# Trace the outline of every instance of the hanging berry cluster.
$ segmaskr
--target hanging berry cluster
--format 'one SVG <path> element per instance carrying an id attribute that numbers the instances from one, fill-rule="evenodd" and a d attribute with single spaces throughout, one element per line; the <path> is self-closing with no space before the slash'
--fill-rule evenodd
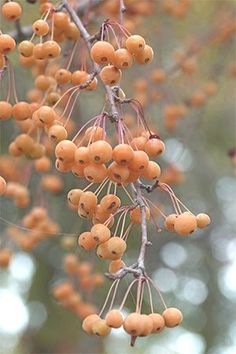
<path id="1" fill-rule="evenodd" d="M 146 65 L 152 62 L 154 55 L 152 48 L 141 35 L 132 35 L 123 24 L 112 19 L 104 21 L 98 33 L 91 37 L 69 1 L 64 0 L 56 8 L 51 2 L 40 1 L 41 18 L 32 24 L 32 36 L 30 40 L 24 40 L 18 44 L 19 60 L 22 66 L 31 68 L 35 79 L 33 88 L 29 91 L 25 101 L 19 101 L 15 86 L 14 69 L 8 56 L 17 44 L 11 35 L 0 32 L 0 69 L 7 72 L 8 95 L 0 103 L 0 117 L 2 121 L 14 118 L 18 134 L 9 144 L 10 156 L 34 160 L 33 167 L 41 177 L 39 187 L 55 194 L 63 189 L 63 180 L 53 173 L 52 156 L 56 157 L 55 168 L 62 173 L 70 173 L 79 178 L 78 185 L 67 193 L 68 206 L 91 224 L 78 235 L 78 246 L 87 251 L 95 250 L 100 259 L 109 261 L 107 277 L 113 281 L 100 314 L 92 304 L 86 301 L 86 292 L 95 291 L 96 286 L 101 286 L 104 280 L 100 273 L 95 273 L 88 263 L 80 261 L 74 254 L 68 254 L 64 260 L 64 267 L 68 277 L 72 276 L 73 281 L 67 280 L 54 286 L 53 295 L 62 305 L 77 314 L 83 321 L 83 329 L 89 334 L 107 336 L 113 328 L 122 327 L 129 334 L 133 346 L 137 337 L 159 332 L 166 327 L 174 327 L 180 324 L 183 318 L 181 311 L 172 307 L 167 307 L 163 298 L 145 269 L 146 248 L 151 245 L 148 236 L 147 223 L 152 221 L 161 231 L 156 219 L 162 219 L 162 227 L 181 236 L 189 236 L 198 229 L 208 226 L 211 220 L 207 214 L 201 213 L 196 216 L 179 200 L 169 185 L 165 182 L 159 163 L 160 156 L 165 153 L 165 145 L 156 130 L 150 128 L 139 100 L 127 97 L 120 86 L 123 71 L 136 64 Z M 30 250 L 39 242 L 50 236 L 59 234 L 59 226 L 49 217 L 47 209 L 36 205 L 23 217 L 21 235 L 13 229 L 9 230 L 12 238 L 23 249 Z M 105 103 L 102 111 L 79 128 L 71 119 L 81 92 L 95 90 L 99 83 L 106 91 Z M 7 181 L 1 176 L 0 183 L 0 194 L 14 199 L 16 207 L 28 207 L 31 196 L 27 188 L 18 182 Z M 123 257 L 129 249 L 128 240 L 134 225 L 139 229 L 140 251 L 135 264 L 125 264 Z M 148 198 L 148 194 L 155 193 L 156 189 L 167 194 L 174 212 L 167 216 L 158 205 Z M 16 21 L 21 15 L 21 7 L 16 1 L 9 1 L 1 7 L 2 14 L 8 21 Z M 136 309 L 124 318 L 122 311 L 132 288 L 136 288 Z M 128 274 L 133 275 L 134 279 L 127 288 L 121 304 L 117 303 L 117 293 L 120 282 Z M 186 113 L 183 106 L 169 108 L 166 114 L 180 117 Z M 10 250 L 4 248 L 0 253 L 0 265 L 5 266 L 9 263 Z M 153 308 L 153 290 L 159 297 L 164 310 L 158 312 Z M 150 313 L 146 314 L 141 311 L 145 291 L 149 295 Z M 165 72 L 158 69 L 153 76 L 155 80 L 160 82 L 165 80 Z M 67 50 L 67 44 L 70 48 L 70 58 L 66 61 L 62 54 Z M 128 109 L 132 109 L 134 118 L 131 123 L 127 120 Z M 75 60 L 79 50 L 82 54 L 80 63 Z M 80 189 L 82 181 L 87 185 Z"/>

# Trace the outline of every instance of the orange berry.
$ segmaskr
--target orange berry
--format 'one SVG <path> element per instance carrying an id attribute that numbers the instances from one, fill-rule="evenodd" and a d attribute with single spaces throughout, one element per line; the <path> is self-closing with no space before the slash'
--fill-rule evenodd
<path id="1" fill-rule="evenodd" d="M 21 55 L 25 57 L 31 57 L 33 54 L 34 44 L 31 42 L 27 40 L 23 40 L 25 41 L 20 42 L 18 46 L 18 50 Z"/>
<path id="2" fill-rule="evenodd" d="M 197 215 L 196 218 L 197 223 L 197 227 L 201 229 L 206 227 L 207 226 L 211 223 L 211 219 L 210 219 L 209 215 L 208 215 L 204 213 L 201 213 Z"/>
<path id="3" fill-rule="evenodd" d="M 120 259 L 115 260 L 111 261 L 109 265 L 109 269 L 108 269 L 110 273 L 115 273 L 121 269 L 121 268 L 125 266 L 125 263 Z"/>
<path id="4" fill-rule="evenodd" d="M 17 136 L 15 140 L 15 143 L 18 149 L 22 152 L 26 154 L 29 154 L 32 150 L 34 145 L 34 141 L 29 135 L 25 134 L 21 134 Z"/>
<path id="5" fill-rule="evenodd" d="M 133 35 L 129 37 L 128 37 L 125 43 L 125 45 L 127 49 L 131 54 L 136 55 L 144 50 L 145 45 L 145 41 L 144 38 L 138 35 Z"/>
<path id="6" fill-rule="evenodd" d="M 82 327 L 84 331 L 88 334 L 92 335 L 93 333 L 93 329 L 92 329 L 94 324 L 99 320 L 100 320 L 100 317 L 96 314 L 92 314 L 90 315 L 89 315 L 83 320 Z"/>
<path id="7" fill-rule="evenodd" d="M 134 151 L 133 159 L 130 161 L 129 165 L 129 169 L 134 170 L 132 171 L 140 172 L 140 173 L 144 171 L 148 166 L 149 162 L 149 158 L 146 152 L 142 151 Z"/>
<path id="8" fill-rule="evenodd" d="M 76 70 L 76 71 L 72 73 L 71 80 L 72 84 L 75 85 L 81 85 L 85 83 L 89 78 L 89 74 L 85 71 L 80 70 Z"/>
<path id="9" fill-rule="evenodd" d="M 121 79 L 122 75 L 122 73 L 119 69 L 112 65 L 108 65 L 108 66 L 103 67 L 99 74 L 101 79 L 105 85 L 112 86 L 113 86 L 119 83 Z"/>
<path id="10" fill-rule="evenodd" d="M 45 57 L 51 59 L 55 58 L 59 56 L 61 52 L 61 48 L 57 42 L 52 40 L 47 40 L 49 41 L 44 42 L 42 48 Z"/>
<path id="11" fill-rule="evenodd" d="M 163 319 L 164 317 L 166 327 L 170 327 L 171 328 L 177 326 L 182 322 L 183 318 L 183 316 L 180 310 L 176 308 L 168 308 L 162 313 Z"/>
<path id="12" fill-rule="evenodd" d="M 48 137 L 53 141 L 57 143 L 66 139 L 67 139 L 68 135 L 67 130 L 63 126 L 56 124 L 50 127 L 48 131 Z"/>
<path id="13" fill-rule="evenodd" d="M 9 35 L 7 34 L 0 34 L 0 53 L 5 55 L 6 54 L 7 54 L 12 50 L 15 48 L 16 44 L 15 40 Z"/>
<path id="14" fill-rule="evenodd" d="M 113 309 L 115 310 L 110 310 L 106 315 L 105 320 L 107 325 L 112 328 L 120 328 L 123 324 L 123 317 L 120 311 Z"/>
<path id="15" fill-rule="evenodd" d="M 97 204 L 97 199 L 96 195 L 92 192 L 90 191 L 86 191 L 81 194 L 79 202 L 79 206 L 82 210 L 89 211 L 95 211 Z"/>
<path id="16" fill-rule="evenodd" d="M 33 30 L 34 33 L 39 36 L 44 36 L 48 34 L 49 30 L 49 26 L 47 22 L 45 20 L 39 19 L 34 22 L 32 26 Z"/>
<path id="17" fill-rule="evenodd" d="M 34 164 L 36 171 L 41 173 L 44 172 L 48 172 L 50 170 L 51 166 L 51 162 L 49 158 L 45 156 L 44 156 L 40 158 L 35 161 Z"/>
<path id="18" fill-rule="evenodd" d="M 99 140 L 89 145 L 88 152 L 90 160 L 94 162 L 95 163 L 101 164 L 106 163 L 111 160 L 112 156 L 112 148 L 110 144 L 103 140 Z"/>
<path id="19" fill-rule="evenodd" d="M 78 264 L 78 259 L 76 255 L 71 253 L 69 254 L 67 254 L 64 258 L 64 267 L 66 271 L 66 272 L 71 273 L 76 273 Z"/>
<path id="20" fill-rule="evenodd" d="M 112 157 L 115 162 L 121 165 L 127 165 L 132 160 L 134 156 L 134 152 L 132 148 L 127 144 L 118 144 L 113 150 Z"/>
<path id="21" fill-rule="evenodd" d="M 115 195 L 111 194 L 108 194 L 101 199 L 100 204 L 101 207 L 105 212 L 114 214 L 119 208 L 121 206 L 121 202 L 120 198 Z"/>
<path id="22" fill-rule="evenodd" d="M 123 325 L 124 330 L 129 334 L 135 336 L 139 336 L 142 331 L 142 325 L 140 321 L 141 315 L 138 313 L 130 313 L 125 319 Z"/>
<path id="23" fill-rule="evenodd" d="M 133 57 L 128 50 L 124 48 L 119 48 L 121 49 L 118 49 L 114 52 L 113 65 L 119 69 L 126 69 L 131 67 L 133 63 Z"/>
<path id="24" fill-rule="evenodd" d="M 9 264 L 12 256 L 12 252 L 7 248 L 2 248 L 4 249 L 0 249 L 0 267 L 6 268 Z"/>
<path id="25" fill-rule="evenodd" d="M 57 158 L 61 161 L 74 162 L 74 158 L 76 147 L 76 146 L 72 141 L 68 140 L 62 140 L 56 145 L 55 154 L 56 158 Z"/>
<path id="26" fill-rule="evenodd" d="M 152 47 L 148 46 L 150 45 L 145 45 L 144 50 L 139 53 L 135 54 L 135 62 L 137 62 L 139 64 L 144 64 L 151 63 L 154 57 L 154 53 Z"/>
<path id="27" fill-rule="evenodd" d="M 144 147 L 147 140 L 147 138 L 142 136 L 138 136 L 140 137 L 136 137 L 131 140 L 131 144 L 130 144 L 132 148 L 136 151 L 137 150 L 144 150 Z"/>
<path id="28" fill-rule="evenodd" d="M 174 226 L 176 219 L 179 216 L 176 214 L 171 214 L 167 216 L 165 220 L 165 228 L 169 231 L 174 231 Z"/>
<path id="29" fill-rule="evenodd" d="M 3 69 L 5 67 L 6 63 L 5 56 L 4 55 L 0 53 L 0 69 Z"/>
<path id="30" fill-rule="evenodd" d="M 165 144 L 158 138 L 152 138 L 152 137 L 145 143 L 144 148 L 145 152 L 151 157 L 155 157 L 160 155 L 164 153 L 165 149 Z"/>
<path id="31" fill-rule="evenodd" d="M 12 105 L 9 103 L 5 101 L 0 101 L 0 120 L 6 120 L 10 118 L 11 118 L 12 114 Z"/>
<path id="32" fill-rule="evenodd" d="M 70 22 L 66 28 L 64 29 L 64 33 L 67 38 L 67 39 L 76 41 L 77 40 L 79 39 L 80 35 L 79 29 L 77 27 L 73 22 Z"/>
<path id="33" fill-rule="evenodd" d="M 152 320 L 153 322 L 153 326 L 152 333 L 158 333 L 162 331 L 164 329 L 165 325 L 165 321 L 162 315 L 161 315 L 157 313 L 152 313 L 148 315 Z"/>
<path id="34" fill-rule="evenodd" d="M 88 251 L 94 249 L 97 245 L 97 243 L 92 236 L 91 232 L 82 232 L 84 233 L 80 234 L 78 241 L 79 246 Z"/>
<path id="35" fill-rule="evenodd" d="M 89 162 L 90 158 L 89 153 L 89 149 L 90 148 L 86 147 L 81 146 L 83 147 L 78 147 L 75 152 L 75 162 L 80 164 L 83 165 L 87 164 Z"/>
<path id="36" fill-rule="evenodd" d="M 70 23 L 70 20 L 68 14 L 64 12 L 58 11 L 59 12 L 55 12 L 53 15 L 54 26 L 60 28 L 62 31 L 66 30 Z"/>
<path id="37" fill-rule="evenodd" d="M 44 124 L 49 124 L 49 125 L 53 123 L 56 118 L 56 114 L 54 110 L 50 107 L 46 106 L 41 106 L 43 107 L 40 107 L 37 113 L 38 113 L 38 117 L 41 123 L 42 122 Z"/>
<path id="38" fill-rule="evenodd" d="M 147 168 L 142 172 L 142 175 L 145 179 L 150 180 L 154 180 L 159 178 L 161 174 L 161 170 L 159 165 L 155 162 L 153 161 L 149 161 Z"/>
<path id="39" fill-rule="evenodd" d="M 145 314 L 141 314 L 140 317 L 139 321 L 142 328 L 140 332 L 139 336 L 146 336 L 153 332 L 153 322 L 151 318 L 147 315 Z"/>
<path id="40" fill-rule="evenodd" d="M 99 244 L 100 244 L 107 241 L 110 238 L 111 234 L 111 233 L 108 227 L 102 224 L 95 224 L 91 229 L 91 234 L 94 240 Z"/>
<path id="41" fill-rule="evenodd" d="M 17 120 L 25 120 L 29 118 L 31 118 L 32 113 L 31 111 L 30 104 L 26 102 L 22 101 L 17 103 L 13 106 L 12 111 L 13 118 L 14 118 Z"/>
<path id="42" fill-rule="evenodd" d="M 100 165 L 100 164 L 89 163 L 84 169 L 84 175 L 86 179 L 90 182 L 97 183 L 101 183 L 107 176 L 107 170 L 105 165 L 103 164 Z"/>
<path id="43" fill-rule="evenodd" d="M 20 18 L 22 11 L 21 5 L 14 1 L 9 1 L 11 2 L 6 2 L 6 3 L 2 5 L 1 10 L 3 17 L 5 17 L 6 20 L 10 21 L 14 21 Z"/>
<path id="44" fill-rule="evenodd" d="M 181 214 L 175 219 L 174 228 L 175 232 L 182 236 L 186 236 L 194 232 L 197 228 L 197 221 L 195 216 L 189 212 L 185 212 Z"/>
<path id="45" fill-rule="evenodd" d="M 138 207 L 136 207 L 130 211 L 130 217 L 132 222 L 138 224 L 140 224 L 142 220 L 142 216 L 141 209 L 138 205 Z M 146 213 L 146 219 L 149 220 L 150 218 L 150 209 L 147 207 L 145 207 Z"/>
<path id="46" fill-rule="evenodd" d="M 109 42 L 103 41 L 97 41 L 92 47 L 90 53 L 92 59 L 98 64 L 104 64 L 113 63 L 114 53 L 115 52 L 113 47 Z"/>
<path id="47" fill-rule="evenodd" d="M 70 71 L 65 69 L 58 69 L 55 74 L 55 78 L 58 84 L 60 85 L 67 84 L 71 82 L 71 79 L 72 75 Z"/>
<path id="48" fill-rule="evenodd" d="M 79 205 L 79 201 L 81 196 L 83 192 L 81 189 L 73 189 L 69 191 L 67 195 L 68 200 L 74 205 L 78 206 Z"/>
<path id="49" fill-rule="evenodd" d="M 95 321 L 92 326 L 92 330 L 93 334 L 97 335 L 98 336 L 102 336 L 102 337 L 106 336 L 110 333 L 111 329 L 108 325 L 107 325 L 105 320 L 100 319 L 96 321 Z"/>
<path id="50" fill-rule="evenodd" d="M 109 255 L 109 259 L 114 260 L 116 260 L 122 257 L 127 247 L 126 242 L 122 239 L 119 237 L 113 236 L 106 242 L 107 248 Z"/>
<path id="51" fill-rule="evenodd" d="M 6 183 L 5 179 L 1 176 L 0 177 L 0 196 L 4 195 L 6 191 L 7 186 Z"/>
<path id="52" fill-rule="evenodd" d="M 114 182 L 120 183 L 124 183 L 128 178 L 130 174 L 130 172 L 127 166 L 122 166 L 118 164 L 115 162 L 114 162 L 108 167 L 107 172 L 107 174 L 110 180 L 111 180 Z"/>

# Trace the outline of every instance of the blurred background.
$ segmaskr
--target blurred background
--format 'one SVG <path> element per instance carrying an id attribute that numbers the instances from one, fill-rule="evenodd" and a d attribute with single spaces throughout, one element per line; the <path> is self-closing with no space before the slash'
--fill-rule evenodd
<path id="1" fill-rule="evenodd" d="M 52 285 L 65 277 L 63 258 L 68 249 L 65 245 L 66 234 L 78 234 L 86 229 L 87 223 L 65 206 L 66 193 L 72 188 L 80 188 L 81 182 L 72 175 L 63 175 L 64 183 L 63 191 L 55 195 L 45 192 L 41 192 L 49 209 L 50 216 L 60 224 L 61 233 L 58 237 L 43 241 L 29 253 L 20 249 L 8 236 L 8 223 L 1 221 L 1 240 L 12 248 L 13 256 L 7 269 L 0 269 L 0 354 L 87 353 L 111 354 L 129 353 L 156 354 L 236 354 L 236 348 L 236 202 L 236 178 L 233 164 L 227 152 L 236 145 L 235 95 L 236 61 L 235 22 L 236 2 L 232 0 L 145 0 L 135 1 L 129 0 L 127 4 L 126 23 L 131 32 L 142 34 L 155 50 L 155 58 L 150 66 L 134 67 L 123 75 L 121 86 L 128 97 L 135 97 L 142 102 L 147 120 L 159 133 L 166 145 L 166 151 L 160 162 L 163 171 L 167 171 L 165 177 L 184 204 L 194 213 L 207 212 L 213 221 L 207 229 L 187 238 L 163 231 L 159 233 L 154 226 L 149 225 L 149 237 L 153 244 L 148 251 L 146 262 L 147 270 L 162 293 L 168 306 L 179 307 L 184 314 L 183 324 L 175 329 L 166 329 L 160 334 L 138 339 L 134 350 L 129 345 L 129 338 L 122 329 L 114 331 L 104 340 L 88 336 L 81 331 L 81 322 L 77 316 L 60 306 L 51 295 Z M 96 1 L 88 1 L 83 12 L 84 19 L 91 21 L 90 32 L 95 33 L 104 19 L 118 16 L 116 0 Z M 73 117 L 76 127 L 100 112 L 104 101 L 104 91 L 100 89 L 93 93 L 84 93 L 76 106 Z M 11 60 L 15 69 L 18 94 L 23 100 L 33 81 L 31 70 L 20 66 L 17 55 L 12 53 Z M 9 199 L 1 198 L 1 217 L 19 226 L 26 210 L 18 210 Z M 105 272 L 108 266 L 94 256 L 78 249 L 75 236 L 69 247 L 69 252 L 77 254 L 80 260 L 91 262 L 98 271 Z M 7 146 L 14 136 L 17 129 L 11 121 L 1 122 L 1 155 L 7 154 Z M 26 183 L 32 192 L 31 205 L 36 205 L 38 196 L 33 193 L 41 177 L 31 168 L 29 174 L 20 176 L 21 183 Z M 18 1 L 23 5 L 24 13 L 21 24 L 28 27 L 37 17 L 38 4 L 31 5 L 25 1 Z M 85 295 L 92 297 L 94 303 L 101 309 L 109 287 L 107 280 L 104 285 L 95 289 L 93 294 Z M 124 261 L 128 264 L 137 256 L 139 244 L 134 229 Z M 152 200 L 160 205 L 167 214 L 172 212 L 169 198 L 157 191 L 152 194 Z M 14 26 L 2 22 L 2 31 L 15 31 Z M 130 298 L 124 311 L 132 311 L 134 305 Z M 154 297 L 155 308 L 161 310 L 159 299 Z M 127 285 L 125 279 L 121 289 L 125 289 Z M 1 160 L 0 170 L 2 175 L 3 164 Z M 4 93 L 4 82 L 0 90 Z M 22 162 L 28 166 L 33 162 Z"/>

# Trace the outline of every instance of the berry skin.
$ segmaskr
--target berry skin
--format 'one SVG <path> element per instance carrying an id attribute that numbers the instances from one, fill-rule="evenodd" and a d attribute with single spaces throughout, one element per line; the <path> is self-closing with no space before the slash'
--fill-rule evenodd
<path id="1" fill-rule="evenodd" d="M 88 251 L 94 249 L 97 245 L 97 243 L 92 236 L 91 232 L 82 232 L 84 233 L 80 234 L 78 241 L 79 246 Z"/>
<path id="2" fill-rule="evenodd" d="M 7 187 L 5 179 L 1 176 L 0 177 L 0 196 L 4 195 L 6 191 Z"/>
<path id="3" fill-rule="evenodd" d="M 76 146 L 72 141 L 68 140 L 63 140 L 57 144 L 55 151 L 55 155 L 59 160 L 69 162 L 73 162 L 76 148 Z"/>
<path id="4" fill-rule="evenodd" d="M 55 74 L 55 78 L 58 84 L 60 85 L 67 84 L 71 82 L 71 79 L 72 75 L 70 71 L 65 69 L 59 69 Z"/>
<path id="5" fill-rule="evenodd" d="M 178 217 L 177 214 L 171 214 L 167 216 L 165 220 L 165 228 L 169 231 L 174 231 L 174 226 L 176 218 Z"/>
<path id="6" fill-rule="evenodd" d="M 119 69 L 127 69 L 131 67 L 133 63 L 133 58 L 132 56 L 127 49 L 123 48 L 119 48 L 121 49 L 117 49 L 114 54 L 113 63 L 114 66 Z"/>
<path id="7" fill-rule="evenodd" d="M 44 42 L 42 46 L 42 49 L 45 57 L 51 59 L 55 58 L 59 56 L 61 52 L 61 49 L 57 42 L 52 40 L 51 40 Z"/>
<path id="8" fill-rule="evenodd" d="M 127 165 L 132 160 L 134 156 L 134 152 L 132 148 L 127 144 L 118 144 L 113 150 L 112 159 L 118 164 L 123 165 Z"/>
<path id="9" fill-rule="evenodd" d="M 183 319 L 183 315 L 182 315 L 181 311 L 176 308 L 168 308 L 162 313 L 163 319 L 164 317 L 166 327 L 170 327 L 171 328 L 177 326 L 181 323 Z"/>
<path id="10" fill-rule="evenodd" d="M 39 36 L 44 36 L 48 34 L 49 30 L 49 26 L 47 22 L 43 20 L 40 19 L 40 20 L 35 21 L 32 26 L 34 33 Z"/>
<path id="11" fill-rule="evenodd" d="M 73 189 L 69 191 L 67 195 L 67 199 L 74 205 L 79 205 L 79 201 L 81 196 L 83 192 L 81 189 Z"/>
<path id="12" fill-rule="evenodd" d="M 103 140 L 99 140 L 91 144 L 88 149 L 88 153 L 90 160 L 94 162 L 94 163 L 101 164 L 106 163 L 111 160 L 112 156 L 112 148 L 110 144 Z"/>
<path id="13" fill-rule="evenodd" d="M 86 179 L 90 182 L 97 183 L 101 183 L 107 176 L 107 170 L 105 165 L 103 164 L 99 164 L 89 163 L 84 169 L 84 175 Z"/>
<path id="14" fill-rule="evenodd" d="M 142 175 L 145 179 L 150 180 L 155 180 L 159 178 L 161 174 L 161 170 L 159 166 L 156 162 L 152 161 L 149 161 L 147 168 L 142 172 Z"/>
<path id="15" fill-rule="evenodd" d="M 104 84 L 109 86 L 113 86 L 119 83 L 121 79 L 122 75 L 122 73 L 119 69 L 112 65 L 104 66 L 100 73 L 100 77 Z"/>
<path id="16" fill-rule="evenodd" d="M 209 215 L 208 215 L 204 213 L 201 213 L 196 216 L 197 223 L 197 227 L 201 229 L 206 227 L 207 226 L 211 223 L 211 219 L 210 219 Z"/>
<path id="17" fill-rule="evenodd" d="M 16 43 L 15 41 L 10 35 L 6 34 L 0 34 L 0 53 L 6 55 L 4 54 L 8 54 L 11 51 L 16 47 Z"/>
<path id="18" fill-rule="evenodd" d="M 116 260 L 114 260 L 110 262 L 109 267 L 109 269 L 108 269 L 110 273 L 115 273 L 120 269 L 125 266 L 125 263 L 120 259 Z"/>
<path id="19" fill-rule="evenodd" d="M 19 42 L 18 49 L 19 52 L 22 56 L 27 57 L 31 57 L 33 54 L 34 44 L 31 42 L 27 40 L 25 40 L 20 43 Z"/>
<path id="20" fill-rule="evenodd" d="M 139 64 L 147 64 L 152 62 L 154 55 L 153 49 L 150 46 L 146 45 L 145 46 L 142 52 L 135 54 L 135 62 L 137 62 Z"/>
<path id="21" fill-rule="evenodd" d="M 192 214 L 188 212 L 184 212 L 175 219 L 174 228 L 175 232 L 180 235 L 182 236 L 186 236 L 194 232 L 197 228 L 197 222 L 196 217 Z"/>
<path id="22" fill-rule="evenodd" d="M 6 3 L 2 5 L 1 10 L 3 16 L 6 20 L 10 21 L 14 21 L 20 18 L 21 14 L 22 14 L 22 10 L 21 5 L 14 1 L 9 1 L 11 2 L 6 2 Z"/>
<path id="23" fill-rule="evenodd" d="M 107 325 L 112 328 L 120 328 L 123 324 L 123 317 L 120 311 L 115 309 L 110 311 L 109 311 L 106 316 L 105 319 Z"/>
<path id="24" fill-rule="evenodd" d="M 141 173 L 148 167 L 149 162 L 149 158 L 146 152 L 142 151 L 134 151 L 134 153 L 133 158 L 129 164 L 129 169 L 136 172 Z"/>
<path id="25" fill-rule="evenodd" d="M 165 149 L 165 145 L 164 144 L 160 139 L 156 138 L 151 138 L 145 143 L 144 147 L 144 151 L 148 154 L 148 156 L 152 157 L 156 157 L 164 153 Z"/>
<path id="26" fill-rule="evenodd" d="M 138 35 L 133 35 L 129 37 L 128 37 L 125 43 L 125 45 L 127 49 L 131 54 L 136 55 L 140 53 L 144 50 L 145 45 L 145 41 L 144 38 Z"/>
<path id="27" fill-rule="evenodd" d="M 3 69 L 6 64 L 5 56 L 2 54 L 0 54 L 0 69 Z"/>
<path id="28" fill-rule="evenodd" d="M 92 328 L 95 323 L 100 320 L 100 317 L 96 314 L 93 314 L 89 315 L 83 320 L 82 327 L 85 332 L 90 335 L 94 334 L 93 333 L 93 332 Z"/>
<path id="29" fill-rule="evenodd" d="M 89 152 L 89 148 L 87 147 L 80 147 L 76 149 L 75 154 L 75 162 L 80 164 L 83 165 L 87 164 L 88 163 L 90 159 Z"/>
<path id="30" fill-rule="evenodd" d="M 158 333 L 162 331 L 164 329 L 165 325 L 165 321 L 162 315 L 161 315 L 157 313 L 152 313 L 148 315 L 152 320 L 153 322 L 153 326 L 152 333 Z"/>
<path id="31" fill-rule="evenodd" d="M 121 202 L 120 198 L 115 195 L 111 194 L 108 194 L 101 199 L 100 204 L 101 207 L 105 212 L 114 214 L 119 208 L 121 206 Z"/>
<path id="32" fill-rule="evenodd" d="M 138 313 L 130 313 L 125 319 L 123 325 L 124 330 L 129 334 L 135 336 L 139 336 L 142 332 L 142 322 L 141 324 L 140 319 L 141 315 Z"/>
<path id="33" fill-rule="evenodd" d="M 99 244 L 108 241 L 111 235 L 110 231 L 108 227 L 102 224 L 95 224 L 91 229 L 91 234 L 94 240 Z"/>
<path id="34" fill-rule="evenodd" d="M 10 118 L 11 118 L 12 114 L 12 105 L 9 103 L 5 101 L 0 101 L 0 120 L 6 120 Z"/>
<path id="35" fill-rule="evenodd" d="M 112 329 L 107 325 L 105 320 L 100 319 L 100 320 L 94 322 L 92 326 L 92 333 L 98 336 L 100 336 L 104 337 L 108 335 Z"/>
<path id="36" fill-rule="evenodd" d="M 90 53 L 92 59 L 98 64 L 103 65 L 101 64 L 106 64 L 113 63 L 114 53 L 115 52 L 113 46 L 109 43 L 105 41 L 97 41 L 92 47 Z"/>
<path id="37" fill-rule="evenodd" d="M 119 237 L 113 236 L 106 242 L 107 248 L 109 255 L 109 259 L 114 260 L 116 260 L 122 257 L 125 251 L 127 246 L 125 241 Z"/>

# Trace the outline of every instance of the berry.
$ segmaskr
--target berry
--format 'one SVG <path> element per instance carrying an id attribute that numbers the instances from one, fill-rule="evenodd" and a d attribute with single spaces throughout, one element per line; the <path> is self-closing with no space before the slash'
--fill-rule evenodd
<path id="1" fill-rule="evenodd" d="M 183 319 L 183 315 L 182 315 L 181 311 L 176 308 L 168 308 L 162 313 L 163 319 L 164 317 L 166 327 L 170 327 L 171 328 L 177 326 L 181 323 Z"/>
<path id="2" fill-rule="evenodd" d="M 120 81 L 122 76 L 122 72 L 119 69 L 112 65 L 110 65 L 102 68 L 102 69 L 100 72 L 100 77 L 104 84 L 109 86 L 113 86 L 118 84 Z"/>
<path id="3" fill-rule="evenodd" d="M 20 18 L 22 11 L 21 5 L 14 1 L 9 1 L 11 2 L 6 2 L 6 3 L 2 5 L 1 10 L 3 17 L 5 17 L 6 20 L 10 21 L 14 21 Z"/>
<path id="4" fill-rule="evenodd" d="M 197 228 L 197 221 L 195 216 L 189 212 L 185 212 L 181 214 L 175 219 L 174 228 L 175 232 L 182 236 L 186 236 L 194 232 Z"/>
<path id="5" fill-rule="evenodd" d="M 113 309 L 115 310 L 110 310 L 107 314 L 105 318 L 106 323 L 109 327 L 114 328 L 120 328 L 123 324 L 123 317 L 120 311 Z"/>
<path id="6" fill-rule="evenodd" d="M 104 64 L 113 63 L 114 53 L 115 52 L 113 46 L 109 43 L 105 41 L 97 41 L 92 47 L 90 53 L 92 59 L 98 64 Z"/>
<path id="7" fill-rule="evenodd" d="M 196 218 L 197 223 L 197 227 L 201 229 L 206 227 L 207 226 L 211 223 L 210 217 L 206 214 L 205 213 L 201 213 L 197 215 Z"/>
<path id="8" fill-rule="evenodd" d="M 144 38 L 138 35 L 133 35 L 129 37 L 128 37 L 125 43 L 125 45 L 127 49 L 131 54 L 136 55 L 143 52 L 145 46 L 145 42 Z"/>

